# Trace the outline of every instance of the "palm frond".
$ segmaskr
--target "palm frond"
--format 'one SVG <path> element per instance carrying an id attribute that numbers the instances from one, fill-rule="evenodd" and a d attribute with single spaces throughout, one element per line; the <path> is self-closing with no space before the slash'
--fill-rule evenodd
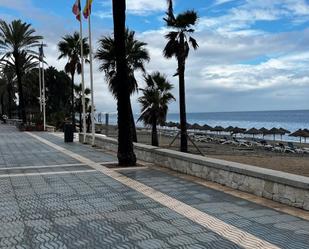
<path id="1" fill-rule="evenodd" d="M 137 82 L 135 78 L 134 72 L 139 70 L 145 73 L 145 63 L 150 61 L 150 57 L 148 52 L 145 47 L 147 44 L 136 39 L 135 36 L 135 32 L 128 29 L 127 28 L 125 34 L 126 54 L 126 58 L 128 71 L 128 75 L 129 81 L 128 81 L 130 92 L 131 94 L 137 91 L 138 87 Z M 99 70 L 105 73 L 105 77 L 109 86 L 109 88 L 113 95 L 116 96 L 119 89 L 121 91 L 121 85 L 120 87 L 115 79 L 116 75 L 116 57 L 115 46 L 113 37 L 107 36 L 109 37 L 104 37 L 99 40 L 99 46 L 95 54 L 95 59 L 100 60 Z"/>
<path id="2" fill-rule="evenodd" d="M 76 70 L 79 75 L 81 72 L 81 60 L 83 59 L 86 63 L 90 52 L 90 50 L 87 37 L 82 39 L 83 53 L 84 58 L 82 58 L 81 57 L 81 40 L 80 36 L 78 32 L 74 32 L 72 35 L 68 34 L 62 37 L 62 39 L 58 44 L 58 49 L 60 53 L 58 60 L 65 58 L 69 59 L 65 67 L 65 72 L 70 73 L 75 73 Z"/>
<path id="3" fill-rule="evenodd" d="M 164 18 L 162 19 L 166 22 L 167 26 L 173 27 L 175 23 L 175 19 L 173 7 L 173 1 L 171 0 L 167 0 L 168 7 L 167 10 L 166 14 L 166 18 Z"/>
<path id="4" fill-rule="evenodd" d="M 138 100 L 141 106 L 141 114 L 138 121 L 143 121 L 145 125 L 153 125 L 154 121 L 157 124 L 161 124 L 165 122 L 166 116 L 168 109 L 168 104 L 175 99 L 174 98 L 171 92 L 173 86 L 167 81 L 166 77 L 158 72 L 155 72 L 150 75 L 145 75 L 144 79 L 146 83 L 146 88 L 142 89 L 141 90 L 143 94 Z"/>
<path id="5" fill-rule="evenodd" d="M 189 38 L 189 42 L 190 42 L 194 50 L 196 50 L 199 46 L 196 40 L 195 38 L 194 40 L 194 38 L 190 36 Z"/>
<path id="6" fill-rule="evenodd" d="M 177 15 L 175 22 L 175 27 L 178 28 L 183 29 L 187 29 L 196 24 L 198 17 L 196 12 L 192 10 L 188 10 L 190 11 L 186 11 Z"/>

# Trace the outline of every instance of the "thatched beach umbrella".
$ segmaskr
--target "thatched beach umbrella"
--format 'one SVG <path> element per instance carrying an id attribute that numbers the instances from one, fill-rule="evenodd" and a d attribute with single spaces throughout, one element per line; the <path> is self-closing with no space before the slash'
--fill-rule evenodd
<path id="1" fill-rule="evenodd" d="M 187 123 L 186 127 L 187 125 L 187 129 L 191 129 L 191 126 L 193 126 L 189 123 Z M 180 124 L 181 123 L 177 123 L 177 128 L 180 129 L 181 129 Z"/>
<path id="2" fill-rule="evenodd" d="M 194 123 L 190 128 L 194 130 L 201 130 L 202 127 L 198 124 L 196 123 Z"/>
<path id="3" fill-rule="evenodd" d="M 292 133 L 288 130 L 281 127 L 279 129 L 281 132 L 280 137 L 281 135 L 281 139 L 282 141 L 282 136 L 286 134 L 288 134 Z"/>
<path id="4" fill-rule="evenodd" d="M 252 128 L 243 133 L 246 134 L 253 135 L 253 139 L 255 135 L 261 134 L 261 133 L 258 129 L 254 128 Z"/>
<path id="5" fill-rule="evenodd" d="M 267 136 L 269 134 L 269 130 L 264 127 L 263 127 L 259 129 L 261 135 L 262 133 L 263 136 L 263 140 L 266 134 Z"/>
<path id="6" fill-rule="evenodd" d="M 283 134 L 288 134 L 292 133 L 288 130 L 281 127 L 281 128 L 278 129 L 281 130 L 283 132 L 285 133 Z"/>
<path id="7" fill-rule="evenodd" d="M 300 129 L 298 130 L 288 136 L 299 137 L 300 139 L 300 144 L 301 142 L 301 138 L 304 138 L 306 143 L 306 138 L 307 138 L 309 137 L 309 133 L 306 129 L 304 130 Z"/>
<path id="8" fill-rule="evenodd" d="M 247 130 L 244 128 L 234 127 L 234 130 L 233 128 L 232 133 L 236 135 L 238 134 L 242 134 Z"/>
<path id="9" fill-rule="evenodd" d="M 167 127 L 172 128 L 177 126 L 177 123 L 170 121 L 171 122 L 166 122 L 165 125 Z"/>
<path id="10" fill-rule="evenodd" d="M 304 134 L 303 137 L 305 141 L 306 144 L 306 140 L 309 136 L 309 131 L 306 129 L 303 130 Z"/>
<path id="11" fill-rule="evenodd" d="M 202 126 L 202 130 L 209 131 L 211 131 L 213 128 L 210 126 L 206 124 Z"/>
<path id="12" fill-rule="evenodd" d="M 275 127 L 271 128 L 273 129 L 270 129 L 268 134 L 274 135 L 273 136 L 275 142 L 275 136 L 278 135 L 282 135 L 282 131 L 279 129 Z"/>
<path id="13" fill-rule="evenodd" d="M 214 131 L 218 133 L 226 130 L 221 126 L 215 126 L 214 129 L 213 127 L 211 131 Z"/>
<path id="14" fill-rule="evenodd" d="M 228 132 L 232 133 L 234 128 L 233 126 L 227 126 L 229 127 L 225 128 L 225 131 Z"/>

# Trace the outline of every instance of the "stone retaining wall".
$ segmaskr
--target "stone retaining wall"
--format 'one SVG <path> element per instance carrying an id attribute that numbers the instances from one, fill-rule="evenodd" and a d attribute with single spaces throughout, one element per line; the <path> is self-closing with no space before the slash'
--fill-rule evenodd
<path id="1" fill-rule="evenodd" d="M 304 177 L 278 171 L 232 162 L 195 155 L 183 153 L 171 150 L 136 143 L 134 146 L 136 155 L 139 160 L 150 162 L 176 171 L 195 176 L 236 189 L 247 192 L 298 208 L 309 210 L 309 177 Z M 96 135 L 96 145 L 110 151 L 117 152 L 117 140 L 112 138 L 105 137 L 104 135 Z M 91 142 L 91 136 L 87 135 L 86 140 L 87 144 Z M 82 141 L 82 135 L 81 133 L 78 140 Z"/>

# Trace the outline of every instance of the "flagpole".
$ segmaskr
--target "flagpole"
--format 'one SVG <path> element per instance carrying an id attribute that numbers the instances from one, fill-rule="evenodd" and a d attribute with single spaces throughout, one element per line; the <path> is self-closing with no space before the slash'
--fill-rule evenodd
<path id="1" fill-rule="evenodd" d="M 43 126 L 45 132 L 46 129 L 46 106 L 45 91 L 45 84 L 44 69 L 44 56 L 42 59 L 42 75 L 43 91 Z M 43 44 L 42 45 L 43 47 Z"/>
<path id="2" fill-rule="evenodd" d="M 93 66 L 92 44 L 91 24 L 91 14 L 89 14 L 88 19 L 89 38 L 90 56 L 90 75 L 91 93 L 91 114 L 92 132 L 92 146 L 96 145 L 95 144 L 95 132 L 94 107 L 94 96 L 93 79 Z"/>
<path id="3" fill-rule="evenodd" d="M 41 61 L 39 57 L 38 70 L 39 68 L 39 95 L 40 109 L 41 114 L 42 112 L 42 86 L 41 71 Z"/>
<path id="4" fill-rule="evenodd" d="M 82 128 L 83 134 L 83 143 L 85 143 L 86 139 L 86 119 L 85 102 L 85 87 L 84 70 L 84 59 L 83 42 L 83 35 L 82 22 L 82 18 L 80 18 L 80 40 L 81 58 L 81 62 L 82 80 L 82 110 L 83 126 L 83 130 Z M 80 128 L 81 130 L 81 127 Z"/>

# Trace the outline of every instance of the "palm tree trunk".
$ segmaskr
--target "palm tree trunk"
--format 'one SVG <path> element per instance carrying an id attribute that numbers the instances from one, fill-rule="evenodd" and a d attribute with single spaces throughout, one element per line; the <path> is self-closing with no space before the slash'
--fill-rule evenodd
<path id="1" fill-rule="evenodd" d="M 71 94 L 72 104 L 71 108 L 72 120 L 73 129 L 74 133 L 76 131 L 75 120 L 74 102 L 74 72 L 72 72 L 71 75 L 71 82 L 72 80 L 71 85 Z"/>
<path id="2" fill-rule="evenodd" d="M 181 35 L 180 36 L 180 45 L 181 43 L 180 50 L 180 57 L 178 60 L 178 64 L 179 84 L 179 96 L 180 114 L 180 118 L 181 138 L 181 144 L 180 148 L 181 152 L 186 152 L 188 151 L 187 132 L 187 126 L 186 111 L 185 90 L 185 66 L 184 45 L 184 38 L 183 34 Z"/>
<path id="3" fill-rule="evenodd" d="M 126 0 L 113 0 L 113 10 L 114 30 L 114 34 L 116 57 L 116 67 L 117 73 L 116 78 L 123 86 L 117 94 L 118 125 L 118 154 L 117 154 L 119 165 L 123 166 L 136 165 L 136 157 L 133 150 L 133 141 L 131 125 L 130 110 L 130 96 L 128 84 L 128 78 L 126 61 L 125 54 L 125 20 Z"/>
<path id="4" fill-rule="evenodd" d="M 22 78 L 19 66 L 19 57 L 18 53 L 14 53 L 15 63 L 15 68 L 17 79 L 18 90 L 19 100 L 18 113 L 19 119 L 22 119 L 23 123 L 26 123 L 26 115 L 24 97 L 22 83 Z"/>
<path id="5" fill-rule="evenodd" d="M 152 126 L 152 145 L 155 146 L 159 146 L 158 137 L 157 128 L 157 124 L 156 120 L 154 120 Z"/>
<path id="6" fill-rule="evenodd" d="M 133 112 L 132 107 L 130 102 L 130 114 L 131 124 L 132 136 L 133 142 L 137 143 L 137 135 L 135 123 Z"/>

